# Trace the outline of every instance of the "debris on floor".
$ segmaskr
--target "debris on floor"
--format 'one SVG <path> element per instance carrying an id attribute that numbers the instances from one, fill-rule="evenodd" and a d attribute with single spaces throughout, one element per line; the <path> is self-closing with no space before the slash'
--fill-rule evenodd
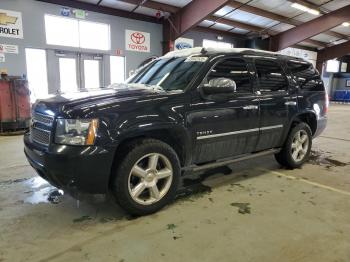
<path id="1" fill-rule="evenodd" d="M 175 232 L 175 228 L 176 228 L 178 227 L 174 224 L 168 224 L 167 226 L 167 230 L 170 230 L 172 232 L 173 236 L 173 240 L 176 240 L 182 238 L 182 235 L 174 235 L 176 234 Z"/>
<path id="2" fill-rule="evenodd" d="M 85 215 L 78 218 L 74 219 L 73 218 L 73 223 L 80 223 L 86 221 L 92 220 L 92 217 Z"/>
<path id="3" fill-rule="evenodd" d="M 350 163 L 345 163 L 331 158 L 325 155 L 325 152 L 312 150 L 310 154 L 309 161 L 309 163 L 314 165 L 325 166 L 326 168 L 337 167 L 341 167 L 349 165 Z"/>
<path id="4" fill-rule="evenodd" d="M 238 213 L 243 214 L 251 214 L 251 212 L 250 203 L 232 203 L 229 205 L 240 208 L 238 209 Z"/>
<path id="5" fill-rule="evenodd" d="M 2 186 L 11 185 L 11 184 L 23 182 L 29 179 L 30 178 L 20 178 L 18 179 L 8 180 L 4 181 L 0 181 L 0 186 Z"/>
<path id="6" fill-rule="evenodd" d="M 53 190 L 53 191 L 49 193 L 48 198 L 48 200 L 50 203 L 57 204 L 60 202 L 60 197 L 64 195 L 63 191 L 61 190 Z"/>

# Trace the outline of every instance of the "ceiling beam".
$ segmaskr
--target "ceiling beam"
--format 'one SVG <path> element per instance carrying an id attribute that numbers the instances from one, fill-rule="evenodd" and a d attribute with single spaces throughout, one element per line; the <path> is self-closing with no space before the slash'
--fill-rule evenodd
<path id="1" fill-rule="evenodd" d="M 242 3 L 232 0 L 227 5 L 235 9 L 236 9 L 260 16 L 271 19 L 277 21 L 296 26 L 301 24 L 304 23 L 294 19 L 293 19 L 268 11 L 253 6 L 247 5 L 242 6 Z"/>
<path id="2" fill-rule="evenodd" d="M 326 3 L 318 5 L 311 2 L 307 0 L 288 0 L 289 2 L 296 3 L 300 4 L 309 8 L 317 10 L 322 14 L 330 13 L 328 12 L 330 11 L 326 9 L 321 6 L 325 4 L 326 4 Z M 333 1 L 335 0 L 330 0 Z"/>
<path id="3" fill-rule="evenodd" d="M 195 31 L 199 32 L 208 33 L 214 34 L 218 36 L 225 36 L 239 38 L 243 39 L 247 39 L 244 35 L 235 33 L 233 32 L 227 31 L 223 31 L 211 28 L 204 27 L 198 26 L 194 28 L 190 31 Z"/>
<path id="4" fill-rule="evenodd" d="M 322 62 L 336 58 L 339 58 L 349 54 L 350 52 L 350 41 L 348 41 L 341 44 L 332 46 L 319 51 L 318 54 L 318 62 Z"/>
<path id="5" fill-rule="evenodd" d="M 175 38 L 179 37 L 196 26 L 210 15 L 214 13 L 226 5 L 230 0 L 194 0 L 188 4 L 177 13 L 176 13 L 174 17 L 175 33 Z"/>
<path id="6" fill-rule="evenodd" d="M 283 23 L 295 26 L 299 26 L 300 25 L 304 23 L 300 21 L 295 19 L 284 16 L 268 11 L 253 6 L 247 5 L 242 6 L 242 3 L 239 2 L 234 0 L 231 0 L 228 5 L 229 6 L 233 8 L 238 8 L 243 11 L 256 15 L 274 20 Z M 349 36 L 332 31 L 328 30 L 330 31 L 325 31 L 324 33 L 330 36 L 340 39 L 345 39 L 349 38 Z"/>
<path id="7" fill-rule="evenodd" d="M 245 23 L 242 22 L 229 19 L 212 16 L 209 16 L 207 19 L 214 22 L 217 22 L 228 25 L 233 27 L 243 29 L 260 34 L 266 29 L 263 27 L 261 27 Z M 319 47 L 323 47 L 323 48 L 327 47 L 327 43 L 311 39 L 308 39 L 304 41 L 317 46 Z M 265 31 L 265 35 L 272 36 L 278 33 L 272 30 L 268 30 L 266 31 Z"/>
<path id="8" fill-rule="evenodd" d="M 271 42 L 271 51 L 278 51 L 296 44 L 306 40 L 314 36 L 324 32 L 341 24 L 345 22 L 350 20 L 350 4 L 344 7 L 329 13 L 317 18 L 291 29 L 272 37 Z"/>
<path id="9" fill-rule="evenodd" d="M 90 3 L 81 2 L 70 0 L 36 0 L 36 1 L 49 3 L 54 4 L 61 6 L 63 6 L 80 9 L 88 11 L 106 14 L 116 16 L 132 19 L 143 21 L 160 24 L 162 23 L 162 20 L 157 18 L 140 14 L 135 13 L 131 13 L 127 11 L 111 8 L 99 5 L 90 4 Z"/>
<path id="10" fill-rule="evenodd" d="M 234 20 L 224 18 L 213 16 L 208 16 L 207 19 L 211 21 L 220 23 L 246 30 L 254 32 L 259 32 L 264 30 L 264 28 L 262 27 L 257 26 L 249 24 Z M 270 32 L 266 32 L 267 35 Z"/>
<path id="11" fill-rule="evenodd" d="M 136 0 L 119 0 L 119 1 L 127 3 L 132 4 L 139 6 L 143 6 L 149 8 L 162 11 L 164 12 L 175 13 L 176 13 L 181 9 L 178 7 L 153 1 L 149 0 L 148 1 Z"/>

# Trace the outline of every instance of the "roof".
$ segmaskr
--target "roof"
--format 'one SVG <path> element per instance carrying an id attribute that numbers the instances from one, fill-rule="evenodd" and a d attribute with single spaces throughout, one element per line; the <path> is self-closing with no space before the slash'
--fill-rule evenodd
<path id="1" fill-rule="evenodd" d="M 253 53 L 262 54 L 275 55 L 273 56 L 280 55 L 279 53 L 261 50 L 256 49 L 244 48 L 211 48 L 197 47 L 193 47 L 195 48 L 191 48 L 173 51 L 169 52 L 165 55 L 164 54 L 163 58 L 178 57 L 185 57 L 193 55 L 206 54 L 228 53 L 245 53 L 249 52 Z"/>
<path id="2" fill-rule="evenodd" d="M 289 61 L 290 60 L 301 62 L 309 63 L 308 61 L 302 58 L 285 55 L 277 52 L 273 52 L 255 49 L 245 48 L 211 48 L 197 47 L 193 47 L 195 48 L 191 48 L 174 51 L 169 52 L 163 56 L 158 59 L 162 59 L 165 58 L 186 57 L 198 55 L 204 55 L 227 54 L 240 54 L 244 53 L 244 54 L 253 56 L 256 55 L 266 55 L 273 56 L 276 58 L 283 58 Z"/>

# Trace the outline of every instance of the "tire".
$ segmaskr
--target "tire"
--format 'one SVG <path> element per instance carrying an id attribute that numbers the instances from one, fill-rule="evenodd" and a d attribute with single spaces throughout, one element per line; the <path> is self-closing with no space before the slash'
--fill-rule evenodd
<path id="1" fill-rule="evenodd" d="M 287 168 L 292 169 L 301 167 L 308 159 L 309 157 L 312 145 L 312 133 L 310 127 L 305 123 L 299 123 L 291 129 L 289 133 L 286 141 L 282 149 L 279 153 L 275 154 L 275 157 L 278 163 Z"/>
<path id="2" fill-rule="evenodd" d="M 143 139 L 131 142 L 124 150 L 126 154 L 117 168 L 112 185 L 112 191 L 115 196 L 118 203 L 122 208 L 130 214 L 138 216 L 147 215 L 155 212 L 159 210 L 169 203 L 175 198 L 179 184 L 181 171 L 179 158 L 174 150 L 167 144 L 161 141 L 153 139 Z"/>

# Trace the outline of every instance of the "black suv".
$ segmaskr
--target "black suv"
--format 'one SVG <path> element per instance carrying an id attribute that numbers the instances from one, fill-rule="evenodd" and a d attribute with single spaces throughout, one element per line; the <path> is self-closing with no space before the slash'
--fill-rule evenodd
<path id="1" fill-rule="evenodd" d="M 228 164 L 240 160 L 268 154 L 275 154 L 277 161 L 288 168 L 300 167 L 309 156 L 313 138 L 325 129 L 328 100 L 323 83 L 318 73 L 311 64 L 301 59 L 263 51 L 244 49 L 214 49 L 194 48 L 188 50 L 172 52 L 145 65 L 123 84 L 115 84 L 103 89 L 72 94 L 63 94 L 39 101 L 34 105 L 31 130 L 24 136 L 25 154 L 38 174 L 55 186 L 71 193 L 81 192 L 94 194 L 112 191 L 120 205 L 130 213 L 138 215 L 149 214 L 160 209 L 175 197 L 181 174 Z"/>

